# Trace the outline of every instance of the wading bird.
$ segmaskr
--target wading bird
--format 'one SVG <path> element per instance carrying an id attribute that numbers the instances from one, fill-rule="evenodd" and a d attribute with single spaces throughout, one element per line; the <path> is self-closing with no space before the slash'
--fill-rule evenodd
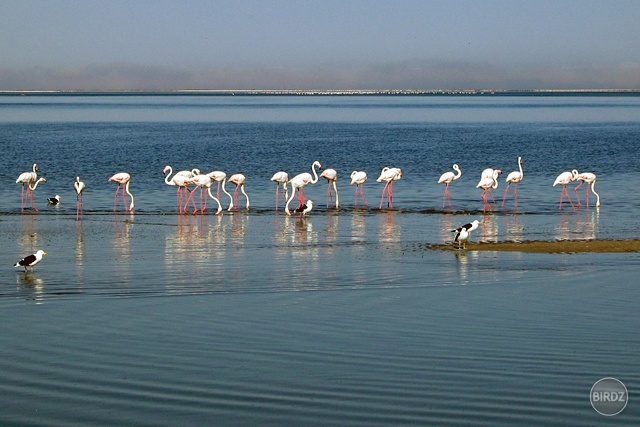
<path id="1" fill-rule="evenodd" d="M 596 175 L 592 173 L 588 172 L 578 173 L 576 179 L 581 181 L 574 190 L 578 201 L 576 206 L 581 207 L 580 199 L 578 193 L 579 188 L 585 183 L 587 183 L 586 196 L 586 203 L 587 209 L 589 206 L 589 189 L 596 195 L 597 199 L 596 203 L 596 207 L 600 207 L 600 199 L 599 194 L 595 191 Z"/>
<path id="2" fill-rule="evenodd" d="M 328 181 L 327 193 L 328 199 L 332 199 L 332 195 L 331 188 L 332 184 L 335 192 L 336 198 L 335 207 L 339 209 L 339 197 L 337 187 L 337 172 L 333 169 L 328 168 L 323 171 L 320 176 Z M 329 207 L 328 200 L 327 202 L 327 207 Z"/>
<path id="3" fill-rule="evenodd" d="M 275 201 L 276 203 L 276 212 L 278 209 L 279 189 L 281 185 L 283 189 L 284 202 L 286 203 L 288 196 L 288 189 L 287 187 L 288 179 L 289 181 L 287 172 L 279 171 L 272 176 L 270 180 L 276 183 Z"/>
<path id="4" fill-rule="evenodd" d="M 566 197 L 570 204 L 573 210 L 574 206 L 569 195 L 568 191 L 566 187 L 569 183 L 573 182 L 577 179 L 578 171 L 574 169 L 573 171 L 569 172 L 567 171 L 560 174 L 556 179 L 553 184 L 554 188 L 557 185 L 562 185 L 561 196 L 560 194 L 559 210 L 562 210 L 562 206 L 563 198 Z"/>
<path id="5" fill-rule="evenodd" d="M 469 237 L 471 232 L 478 228 L 479 222 L 478 220 L 474 220 L 473 222 L 466 224 L 451 231 L 456 233 L 454 241 L 458 243 L 458 249 L 466 249 L 466 243 Z"/>
<path id="6" fill-rule="evenodd" d="M 114 212 L 118 211 L 117 210 L 117 202 L 119 191 L 122 187 L 122 195 L 125 206 L 125 211 L 133 211 L 134 207 L 134 198 L 129 189 L 130 182 L 131 178 L 130 174 L 124 172 L 116 173 L 107 180 L 117 183 L 118 185 L 115 192 L 114 201 Z M 131 203 L 127 208 L 126 203 L 126 197 L 127 193 L 131 199 Z"/>
<path id="7" fill-rule="evenodd" d="M 353 171 L 350 176 L 351 180 L 350 185 L 356 185 L 355 190 L 355 197 L 354 206 L 355 204 L 357 207 L 358 193 L 359 192 L 364 201 L 366 206 L 368 204 L 363 191 L 363 183 L 368 179 L 366 172 L 362 171 Z"/>
<path id="8" fill-rule="evenodd" d="M 449 206 L 452 207 L 451 198 L 449 190 L 449 186 L 451 182 L 461 177 L 462 174 L 460 169 L 457 164 L 453 164 L 453 168 L 457 173 L 449 171 L 442 174 L 439 179 L 437 183 L 445 183 L 446 185 L 444 192 L 443 199 L 443 203 L 442 207 L 444 208 L 446 204 L 446 200 L 450 201 L 449 202 Z"/>
<path id="9" fill-rule="evenodd" d="M 27 273 L 27 268 L 30 267 L 32 272 L 34 271 L 34 266 L 42 260 L 44 256 L 48 254 L 43 250 L 39 250 L 35 253 L 27 256 L 17 262 L 13 267 L 24 267 L 24 272 Z"/>
<path id="10" fill-rule="evenodd" d="M 513 171 L 507 176 L 506 181 L 508 183 L 504 193 L 501 208 L 504 208 L 509 189 L 510 185 L 514 183 L 513 198 L 514 196 L 515 207 L 517 210 L 517 198 L 518 192 L 517 194 L 518 183 L 523 179 L 522 158 L 518 156 L 518 161 L 519 171 Z"/>
<path id="11" fill-rule="evenodd" d="M 393 208 L 393 182 L 398 180 L 402 178 L 402 172 L 400 168 L 394 168 L 384 167 L 382 170 L 377 182 L 386 182 L 385 186 L 382 191 L 381 198 L 380 207 L 378 208 L 382 209 L 383 202 L 385 193 L 386 191 L 387 197 L 387 208 Z"/>
<path id="12" fill-rule="evenodd" d="M 297 175 L 289 181 L 292 189 L 292 193 L 287 202 L 285 207 L 285 211 L 287 215 L 291 215 L 289 208 L 289 204 L 295 196 L 296 191 L 300 192 L 299 193 L 298 199 L 299 201 L 299 207 L 303 205 L 306 200 L 306 197 L 304 193 L 304 187 L 309 183 L 313 184 L 317 183 L 318 179 L 317 173 L 315 169 L 316 165 L 320 170 L 322 167 L 320 161 L 314 161 L 311 167 L 314 176 L 312 177 L 310 173 L 305 172 Z"/>

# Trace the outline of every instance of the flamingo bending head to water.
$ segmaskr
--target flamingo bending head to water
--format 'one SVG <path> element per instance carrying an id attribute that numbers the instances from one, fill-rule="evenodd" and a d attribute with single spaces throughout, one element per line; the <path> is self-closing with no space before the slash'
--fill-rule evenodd
<path id="1" fill-rule="evenodd" d="M 381 172 L 380 176 L 378 177 L 377 182 L 386 182 L 385 186 L 382 191 L 381 197 L 380 208 L 381 210 L 385 193 L 386 191 L 387 197 L 387 204 L 388 208 L 393 208 L 393 202 L 392 204 L 393 196 L 393 182 L 398 180 L 402 178 L 402 172 L 400 168 L 394 168 L 384 167 Z"/>
<path id="2" fill-rule="evenodd" d="M 364 201 L 366 206 L 368 204 L 363 191 L 363 183 L 368 179 L 366 172 L 362 171 L 353 171 L 350 176 L 351 180 L 350 185 L 356 185 L 355 190 L 355 198 L 354 205 L 358 206 L 357 205 L 358 193 L 360 189 L 360 194 Z"/>
<path id="3" fill-rule="evenodd" d="M 576 174 L 576 179 L 581 181 L 574 190 L 578 201 L 576 206 L 581 207 L 580 199 L 578 193 L 579 188 L 585 183 L 587 183 L 586 196 L 586 203 L 587 209 L 589 206 L 589 189 L 596 195 L 597 199 L 596 203 L 596 207 L 600 207 L 600 199 L 599 195 L 595 190 L 595 185 L 597 177 L 594 173 L 588 172 L 585 172 Z"/>
<path id="4" fill-rule="evenodd" d="M 133 211 L 134 207 L 134 198 L 129 189 L 131 177 L 129 173 L 124 172 L 120 172 L 113 175 L 107 180 L 114 182 L 118 184 L 115 194 L 114 199 L 114 213 L 117 209 L 117 202 L 119 191 L 122 187 L 122 194 L 123 200 L 125 204 L 125 211 Z M 127 208 L 126 203 L 126 197 L 127 193 L 131 199 L 131 203 Z"/>
<path id="5" fill-rule="evenodd" d="M 331 188 L 332 184 L 336 196 L 336 200 L 335 207 L 339 209 L 339 197 L 337 187 L 337 173 L 335 169 L 328 168 L 323 171 L 320 176 L 321 177 L 327 180 L 328 184 L 327 191 L 327 195 L 329 199 L 332 199 L 332 195 Z M 327 202 L 327 207 L 329 205 Z"/>

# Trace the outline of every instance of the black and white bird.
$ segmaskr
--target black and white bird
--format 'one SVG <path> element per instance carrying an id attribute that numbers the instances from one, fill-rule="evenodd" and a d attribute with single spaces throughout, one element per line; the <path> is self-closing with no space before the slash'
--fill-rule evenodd
<path id="1" fill-rule="evenodd" d="M 456 233 L 454 241 L 458 243 L 458 249 L 466 249 L 466 242 L 469 237 L 471 232 L 478 228 L 479 224 L 479 220 L 474 220 L 473 222 L 466 224 L 451 231 Z"/>
<path id="2" fill-rule="evenodd" d="M 59 204 L 61 200 L 61 196 L 59 195 L 54 195 L 56 196 L 47 199 L 48 203 L 52 205 L 57 205 Z"/>
<path id="3" fill-rule="evenodd" d="M 32 273 L 35 265 L 43 259 L 43 255 L 44 256 L 48 254 L 42 250 L 39 250 L 34 254 L 29 255 L 17 262 L 13 267 L 24 267 L 25 274 L 27 272 L 27 268 L 31 266 Z"/>
<path id="4" fill-rule="evenodd" d="M 305 215 L 311 211 L 313 207 L 313 203 L 311 200 L 307 200 L 306 202 L 294 210 L 294 212 L 299 213 L 301 213 L 301 217 Z"/>

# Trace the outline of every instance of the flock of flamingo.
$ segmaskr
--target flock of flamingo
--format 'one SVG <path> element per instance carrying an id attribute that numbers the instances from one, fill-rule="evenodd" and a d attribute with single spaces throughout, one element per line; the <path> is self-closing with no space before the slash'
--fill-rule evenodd
<path id="1" fill-rule="evenodd" d="M 177 187 L 176 195 L 178 213 L 206 213 L 208 197 L 217 203 L 216 214 L 221 214 L 223 209 L 220 199 L 220 191 L 224 192 L 229 199 L 227 211 L 239 210 L 239 193 L 245 197 L 247 211 L 250 207 L 250 201 L 245 189 L 246 177 L 242 174 L 233 174 L 227 180 L 227 174 L 219 170 L 204 174 L 197 169 L 179 171 L 174 174 L 172 166 L 165 166 L 162 172 L 165 176 L 164 180 L 167 185 Z M 288 173 L 281 171 L 275 173 L 270 180 L 276 183 L 275 204 L 278 211 L 279 198 L 283 197 L 285 214 L 299 213 L 304 216 L 312 210 L 314 203 L 306 198 L 304 190 L 306 185 L 317 183 L 320 178 L 325 178 L 328 184 L 327 191 L 327 198 L 332 200 L 335 194 L 335 207 L 339 209 L 339 198 L 337 186 L 337 173 L 335 169 L 324 169 L 319 176 L 315 168 L 322 169 L 320 161 L 313 161 L 310 172 L 301 173 L 290 179 Z M 577 199 L 577 207 L 581 206 L 578 190 L 586 182 L 586 204 L 589 205 L 589 190 L 597 197 L 596 207 L 600 207 L 600 196 L 595 190 L 596 175 L 590 172 L 580 173 L 575 169 L 570 172 L 564 172 L 557 177 L 553 185 L 562 185 L 559 208 L 561 211 L 564 198 L 575 208 L 567 189 L 567 185 L 578 180 L 580 184 L 574 189 Z M 24 210 L 27 201 L 30 200 L 32 208 L 37 211 L 33 195 L 39 183 L 47 183 L 46 177 L 38 177 L 38 165 L 33 163 L 32 170 L 19 175 L 16 182 L 22 184 L 21 201 L 21 209 Z M 114 199 L 114 211 L 117 211 L 118 198 L 122 197 L 126 213 L 134 210 L 134 197 L 130 190 L 131 174 L 124 172 L 113 174 L 108 180 L 117 184 Z M 393 183 L 402 178 L 402 169 L 394 167 L 384 167 L 376 181 L 385 183 L 381 196 L 379 209 L 382 209 L 386 195 L 388 209 L 393 207 Z M 491 190 L 498 188 L 498 177 L 503 172 L 499 169 L 488 168 L 483 171 L 476 187 L 483 190 L 481 197 L 484 203 L 485 210 L 490 209 L 489 198 L 495 203 Z M 510 188 L 513 184 L 513 196 L 516 209 L 518 201 L 518 185 L 524 178 L 522 158 L 517 157 L 518 170 L 509 173 L 506 179 L 507 185 L 503 195 L 502 208 L 504 208 Z M 449 187 L 451 183 L 461 177 L 462 172 L 458 164 L 453 164 L 453 172 L 444 172 L 437 182 L 445 185 L 442 207 L 452 207 Z M 355 203 L 357 207 L 359 197 L 367 204 L 363 186 L 368 177 L 365 171 L 352 171 L 350 185 L 355 185 Z M 77 176 L 74 186 L 76 194 L 78 216 L 82 209 L 82 196 L 86 186 Z M 236 188 L 232 196 L 224 187 L 227 182 L 234 184 Z M 61 197 L 57 195 L 47 200 L 52 204 L 60 204 Z M 290 205 L 297 193 L 298 206 L 290 210 Z M 199 190 L 199 207 L 194 197 L 195 190 Z M 216 196 L 212 192 L 213 183 L 217 183 Z M 131 200 L 128 206 L 126 201 L 127 194 Z"/>

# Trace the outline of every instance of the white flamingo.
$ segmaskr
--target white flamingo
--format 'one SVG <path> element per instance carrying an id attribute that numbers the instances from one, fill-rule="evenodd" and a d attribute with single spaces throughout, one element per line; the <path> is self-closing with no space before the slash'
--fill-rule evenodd
<path id="1" fill-rule="evenodd" d="M 285 211 L 287 215 L 291 215 L 289 208 L 289 204 L 295 196 L 296 191 L 299 190 L 299 206 L 302 206 L 306 200 L 304 192 L 304 187 L 309 183 L 313 184 L 317 183 L 318 179 L 317 173 L 315 169 L 316 165 L 320 169 L 322 168 L 321 163 L 317 160 L 311 165 L 312 171 L 314 176 L 312 177 L 310 173 L 302 173 L 297 175 L 289 181 L 292 189 L 292 193 L 287 202 L 285 207 Z"/>
<path id="2" fill-rule="evenodd" d="M 234 192 L 234 200 L 237 206 L 239 203 L 238 201 L 239 197 L 239 192 L 240 190 L 245 197 L 246 201 L 246 209 L 249 210 L 250 206 L 250 202 L 249 197 L 245 191 L 244 186 L 245 188 L 246 179 L 245 175 L 237 173 L 233 175 L 229 178 L 229 182 L 235 184 L 236 188 Z M 233 202 L 229 205 L 228 211 L 232 211 L 233 207 Z"/>
<path id="3" fill-rule="evenodd" d="M 596 207 L 600 207 L 600 199 L 599 194 L 595 191 L 596 175 L 590 172 L 585 172 L 577 174 L 576 179 L 581 181 L 579 185 L 577 185 L 574 191 L 578 200 L 577 206 L 579 207 L 581 206 L 580 199 L 578 193 L 579 188 L 585 183 L 587 183 L 586 196 L 586 206 L 589 207 L 589 189 L 596 195 L 597 199 L 596 203 Z"/>
<path id="4" fill-rule="evenodd" d="M 287 185 L 289 178 L 287 172 L 279 171 L 272 176 L 270 180 L 276 183 L 276 191 L 275 195 L 276 207 L 276 212 L 278 209 L 279 189 L 281 185 L 283 189 L 284 200 L 286 204 L 288 197 L 288 190 Z"/>
<path id="5" fill-rule="evenodd" d="M 339 197 L 337 187 L 337 173 L 335 169 L 328 168 L 323 171 L 320 176 L 321 177 L 327 180 L 328 184 L 327 191 L 327 195 L 330 200 L 332 197 L 331 188 L 332 184 L 336 195 L 336 202 L 335 207 L 339 209 Z M 327 205 L 328 208 L 328 202 Z"/>
<path id="6" fill-rule="evenodd" d="M 456 173 L 449 171 L 442 174 L 439 179 L 437 183 L 445 183 L 446 185 L 444 192 L 443 199 L 443 203 L 442 207 L 444 208 L 446 204 L 446 200 L 449 199 L 449 206 L 452 207 L 451 198 L 449 190 L 449 186 L 451 182 L 460 178 L 462 174 L 460 169 L 457 164 L 453 164 L 452 168 L 456 171 Z"/>
<path id="7" fill-rule="evenodd" d="M 513 195 L 515 203 L 515 207 L 517 208 L 517 190 L 519 182 L 521 182 L 524 176 L 522 166 L 522 157 L 519 156 L 517 160 L 518 162 L 519 171 L 513 171 L 507 176 L 506 181 L 508 183 L 503 196 L 503 200 L 501 208 L 504 208 L 509 189 L 512 183 L 514 187 Z"/>
<path id="8" fill-rule="evenodd" d="M 366 172 L 362 171 L 353 171 L 350 176 L 351 180 L 350 185 L 356 185 L 355 190 L 355 198 L 354 205 L 356 205 L 357 207 L 358 192 L 360 189 L 360 194 L 364 201 L 366 206 L 368 204 L 363 191 L 363 183 L 368 179 Z"/>
<path id="9" fill-rule="evenodd" d="M 133 211 L 134 207 L 134 197 L 131 193 L 129 189 L 131 177 L 129 173 L 124 172 L 120 172 L 115 174 L 107 180 L 109 181 L 116 182 L 118 185 L 115 192 L 114 201 L 114 213 L 117 209 L 117 204 L 118 194 L 121 187 L 123 200 L 125 204 L 125 211 Z M 129 207 L 126 207 L 126 194 L 130 195 L 131 201 Z"/>

